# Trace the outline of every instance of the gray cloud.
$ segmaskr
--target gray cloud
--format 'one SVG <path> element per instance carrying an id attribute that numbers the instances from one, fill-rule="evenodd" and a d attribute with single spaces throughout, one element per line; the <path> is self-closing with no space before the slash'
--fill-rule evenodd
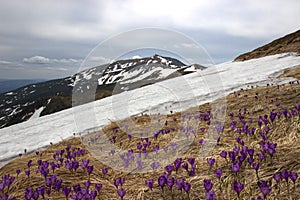
<path id="1" fill-rule="evenodd" d="M 59 63 L 75 63 L 82 62 L 81 58 L 80 60 L 72 59 L 73 58 L 67 59 L 52 59 L 41 56 L 35 56 L 28 58 L 24 58 L 23 61 L 24 63 L 35 64 L 42 64 Z"/>
<path id="2" fill-rule="evenodd" d="M 46 58 L 42 56 L 33 56 L 35 57 L 25 58 L 24 57 L 23 62 L 33 64 L 48 64 L 50 63 L 50 59 L 48 58 Z"/>
<path id="3" fill-rule="evenodd" d="M 1 76 L 16 77 L 30 76 L 29 72 L 20 70 L 13 72 L 14 67 L 24 65 L 26 69 L 31 68 L 32 79 L 39 74 L 53 78 L 78 70 L 79 62 L 72 62 L 69 58 L 79 61 L 84 59 L 97 44 L 122 32 L 137 28 L 150 27 L 165 28 L 181 32 L 192 38 L 205 49 L 216 63 L 232 59 L 239 54 L 252 49 L 281 36 L 299 29 L 300 12 L 297 10 L 300 6 L 300 1 L 296 0 L 281 1 L 277 0 L 247 0 L 243 1 L 235 0 L 224 1 L 220 0 L 211 1 L 207 0 L 192 0 L 188 1 L 174 0 L 153 0 L 149 1 L 135 0 L 98 1 L 94 0 L 82 1 L 77 0 L 71 1 L 45 0 L 41 1 L 33 0 L 23 1 L 12 0 L 0 2 L 0 53 L 1 57 L 0 66 Z M 110 60 L 108 55 L 94 55 L 94 64 Z M 129 41 L 118 41 L 118 47 L 127 47 L 134 43 L 134 39 Z M 66 69 L 65 73 L 53 71 L 47 74 L 46 67 Z M 191 51 L 191 57 L 196 56 Z M 32 55 L 44 55 L 38 57 Z"/>
<path id="4" fill-rule="evenodd" d="M 11 62 L 9 61 L 4 60 L 0 60 L 0 64 L 11 64 Z"/>

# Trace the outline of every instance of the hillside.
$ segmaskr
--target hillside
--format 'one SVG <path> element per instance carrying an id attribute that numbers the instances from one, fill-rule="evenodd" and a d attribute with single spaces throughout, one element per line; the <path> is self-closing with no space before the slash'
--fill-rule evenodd
<path id="1" fill-rule="evenodd" d="M 243 54 L 234 59 L 234 61 L 243 61 L 252 59 L 257 58 L 265 57 L 266 56 L 278 54 L 282 53 L 293 52 L 300 54 L 300 30 L 297 31 L 275 40 L 263 46 L 253 50 L 253 51 Z"/>
<path id="2" fill-rule="evenodd" d="M 120 199 L 120 195 L 124 195 L 124 199 L 206 199 L 208 194 L 213 199 L 247 199 L 265 196 L 269 199 L 300 199 L 300 182 L 296 175 L 300 173 L 299 150 L 300 138 L 298 133 L 300 129 L 299 122 L 300 105 L 298 100 L 300 96 L 300 85 L 296 81 L 280 86 L 268 86 L 252 88 L 241 88 L 226 96 L 227 106 L 227 112 L 223 130 L 221 128 L 215 147 L 204 157 L 199 156 L 199 152 L 212 142 L 208 138 L 209 129 L 207 123 L 213 121 L 212 115 L 207 114 L 213 104 L 204 104 L 194 109 L 195 112 L 188 115 L 182 115 L 184 112 L 159 116 L 170 123 L 163 125 L 157 139 L 150 137 L 146 140 L 135 137 L 130 138 L 126 132 L 114 122 L 104 128 L 103 133 L 97 132 L 82 139 L 75 137 L 50 146 L 47 150 L 43 150 L 29 155 L 22 156 L 0 169 L 1 176 L 7 174 L 15 178 L 10 185 L 2 190 L 11 197 L 23 198 L 26 194 L 28 199 L 34 196 L 44 196 L 48 199 L 65 199 L 65 194 L 72 199 L 78 199 L 98 197 L 102 199 Z M 96 138 L 105 136 L 113 143 L 124 150 L 129 157 L 130 164 L 135 166 L 136 160 L 130 156 L 130 148 L 134 152 L 143 154 L 144 150 L 139 148 L 139 143 L 146 144 L 145 148 L 148 153 L 155 153 L 154 148 L 157 144 L 160 148 L 158 155 L 168 152 L 170 156 L 179 151 L 169 143 L 179 135 L 183 134 L 182 140 L 189 140 L 193 141 L 176 162 L 170 163 L 169 168 L 158 167 L 154 172 L 140 173 L 138 167 L 128 173 L 114 170 L 113 165 L 106 165 L 95 157 L 95 153 L 91 154 L 92 146 L 99 146 Z M 184 121 L 192 121 L 200 116 L 195 133 L 186 134 L 187 127 L 181 127 Z M 146 127 L 150 123 L 149 116 L 138 116 L 133 119 L 139 126 Z M 111 159 L 121 156 L 122 152 L 116 152 L 114 157 L 103 150 L 102 154 Z M 231 186 L 236 181 L 242 184 L 239 195 L 236 194 L 237 189 Z M 241 164 L 235 174 L 232 167 L 236 162 Z M 78 167 L 67 165 L 68 161 L 78 162 Z M 158 181 L 159 177 L 166 177 L 167 182 Z M 221 156 L 224 151 L 228 153 L 226 159 Z M 85 140 L 93 141 L 90 145 L 86 146 Z M 87 169 L 81 164 L 88 160 Z M 295 174 L 295 179 L 289 178 L 290 174 Z M 253 166 L 259 163 L 257 172 Z M 153 186 L 149 181 L 146 185 L 145 182 L 153 179 Z M 175 170 L 178 162 L 180 163 L 178 170 Z M 16 175 L 16 170 L 21 170 L 20 174 Z M 24 172 L 28 170 L 32 172 L 28 175 Z M 179 182 L 184 178 L 183 186 Z M 259 123 L 261 115 L 264 120 Z M 272 113 L 276 113 L 275 118 L 272 117 Z M 169 170 L 169 174 L 162 175 Z M 41 170 L 48 169 L 47 173 Z M 175 143 L 180 145 L 180 140 Z M 47 178 L 42 178 L 45 173 Z M 285 180 L 286 172 L 288 178 Z M 163 159 L 158 161 L 163 163 Z M 268 144 L 265 148 L 264 144 Z M 144 163 L 143 167 L 147 167 Z"/>

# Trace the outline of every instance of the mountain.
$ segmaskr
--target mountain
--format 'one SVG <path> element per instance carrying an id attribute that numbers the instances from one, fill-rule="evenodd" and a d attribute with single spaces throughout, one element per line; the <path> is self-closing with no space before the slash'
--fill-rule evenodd
<path id="1" fill-rule="evenodd" d="M 107 97 L 112 95 L 151 84 L 167 79 L 172 78 L 205 69 L 205 67 L 198 65 L 194 65 L 188 66 L 178 60 L 173 58 L 155 55 L 150 57 L 135 59 L 123 60 L 119 60 L 112 63 L 103 65 L 85 70 L 68 77 L 25 86 L 20 88 L 0 95 L 0 128 L 6 127 L 15 124 L 37 117 L 53 113 L 72 107 Z"/>
<path id="2" fill-rule="evenodd" d="M 280 38 L 273 41 L 263 46 L 253 50 L 253 51 L 243 54 L 234 59 L 234 61 L 243 61 L 252 59 L 257 58 L 265 57 L 266 56 L 273 55 L 281 53 L 296 52 L 294 53 L 300 54 L 300 30 L 297 31 Z"/>
<path id="3" fill-rule="evenodd" d="M 32 79 L 34 80 L 24 79 L 25 80 L 19 79 L 14 80 L 12 79 L 0 79 L 0 93 L 3 93 L 11 91 L 26 85 L 42 82 L 46 81 L 47 80 L 39 79 Z"/>

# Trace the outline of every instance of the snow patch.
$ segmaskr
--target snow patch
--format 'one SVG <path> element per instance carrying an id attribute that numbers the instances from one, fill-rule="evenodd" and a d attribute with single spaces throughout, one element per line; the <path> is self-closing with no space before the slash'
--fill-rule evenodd
<path id="1" fill-rule="evenodd" d="M 45 108 L 46 107 L 42 107 L 36 110 L 35 111 L 32 116 L 28 119 L 28 121 L 31 120 L 39 118 L 41 113 Z"/>
<path id="2" fill-rule="evenodd" d="M 136 55 L 131 58 L 133 59 L 141 59 L 142 57 L 138 55 Z"/>
<path id="3" fill-rule="evenodd" d="M 196 72 L 197 70 L 194 65 L 193 65 L 189 67 L 184 70 L 184 72 Z"/>
<path id="4" fill-rule="evenodd" d="M 4 95 L 9 95 L 7 96 L 11 95 L 15 95 L 14 94 L 13 92 L 9 92 Z"/>

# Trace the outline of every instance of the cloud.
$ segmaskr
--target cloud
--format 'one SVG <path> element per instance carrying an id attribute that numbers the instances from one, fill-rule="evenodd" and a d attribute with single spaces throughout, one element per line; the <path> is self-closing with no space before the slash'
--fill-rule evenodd
<path id="1" fill-rule="evenodd" d="M 174 29 L 201 29 L 214 31 L 220 34 L 226 33 L 234 36 L 253 37 L 266 37 L 285 34 L 299 28 L 297 21 L 300 17 L 298 10 L 300 6 L 300 1 L 296 0 L 279 1 L 267 0 L 263 1 L 255 0 L 244 0 L 246 1 L 230 0 L 226 1 L 220 0 L 191 0 L 187 2 L 179 0 L 167 0 L 163 1 L 157 0 L 148 1 L 134 0 L 127 0 L 123 1 L 110 1 L 102 8 L 104 13 L 103 17 L 106 24 L 114 24 L 115 27 L 119 27 L 152 26 L 164 27 Z M 118 15 L 111 11 L 114 10 L 118 10 Z"/>
<path id="2" fill-rule="evenodd" d="M 219 31 L 220 33 L 225 32 L 229 34 L 250 37 L 264 37 L 287 33 L 299 28 L 297 21 L 300 17 L 298 10 L 300 6 L 300 2 L 296 0 L 275 1 L 271 0 L 247 0 L 243 1 L 233 0 L 217 0 L 213 1 L 207 0 L 191 0 L 187 2 L 179 0 L 157 0 L 145 1 L 137 0 L 109 1 L 101 0 L 103 1 L 90 0 L 89 2 L 73 1 L 67 1 L 59 2 L 51 0 L 37 1 L 29 0 L 34 7 L 40 8 L 31 10 L 29 15 L 27 7 L 28 2 L 20 2 L 15 0 L 1 2 L 0 11 L 5 18 L 2 18 L 0 32 L 11 33 L 21 32 L 25 34 L 40 38 L 63 40 L 100 40 L 122 31 L 134 28 L 147 27 L 163 27 L 180 30 L 181 29 L 201 29 Z"/>
<path id="3" fill-rule="evenodd" d="M 23 61 L 24 63 L 37 64 L 48 64 L 50 63 L 50 59 L 42 56 L 35 56 L 28 58 L 24 58 Z"/>
<path id="4" fill-rule="evenodd" d="M 208 49 L 210 54 L 218 63 L 232 59 L 238 55 L 299 29 L 299 22 L 300 14 L 299 10 L 300 4 L 299 0 L 276 1 L 272 0 L 246 0 L 242 1 L 236 0 L 191 0 L 187 1 L 177 0 L 122 0 L 108 1 L 104 0 L 72 1 L 45 0 L 41 1 L 31 0 L 24 1 L 11 0 L 9 1 L 0 1 L 0 11 L 1 15 L 0 22 L 0 52 L 1 58 L 0 65 L 14 65 L 21 62 L 26 66 L 30 64 L 36 67 L 40 65 L 56 67 L 74 66 L 82 61 L 97 44 L 126 31 L 147 27 L 164 28 L 184 33 Z M 104 54 L 96 54 L 92 64 L 107 63 L 115 57 Z M 128 40 L 116 41 L 121 50 L 135 42 L 135 38 Z M 194 49 L 188 43 L 180 45 L 177 41 L 178 48 Z M 28 9 L 29 4 L 35 9 Z M 2 70 L 0 75 L 5 76 Z M 137 34 L 136 37 L 144 37 Z M 11 74 L 22 74 L 19 72 Z M 109 48 L 104 50 L 110 51 Z"/>
<path id="5" fill-rule="evenodd" d="M 90 56 L 92 57 L 88 58 L 90 62 L 104 63 L 108 63 L 112 61 L 110 59 L 103 56 Z"/>
<path id="6" fill-rule="evenodd" d="M 4 60 L 0 60 L 0 64 L 11 64 L 12 62 Z"/>
<path id="7" fill-rule="evenodd" d="M 79 60 L 73 59 L 52 59 L 41 56 L 35 56 L 28 58 L 24 58 L 23 61 L 24 63 L 35 64 L 43 64 L 60 63 L 77 63 L 82 61 L 80 58 Z"/>

